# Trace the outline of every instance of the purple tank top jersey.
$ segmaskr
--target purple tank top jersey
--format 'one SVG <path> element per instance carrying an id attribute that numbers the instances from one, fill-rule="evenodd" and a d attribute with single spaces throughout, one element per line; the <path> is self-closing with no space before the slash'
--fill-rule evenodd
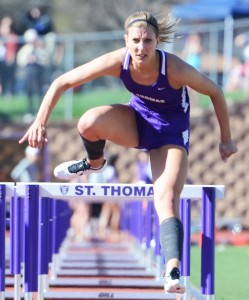
<path id="1" fill-rule="evenodd" d="M 189 145 L 189 139 L 190 119 L 189 115 L 190 111 L 190 107 L 189 98 L 186 86 L 176 90 L 170 86 L 167 77 L 167 53 L 157 48 L 160 56 L 159 74 L 158 79 L 153 85 L 149 86 L 142 85 L 135 82 L 133 80 L 130 73 L 129 66 L 131 57 L 128 49 L 126 52 L 123 60 L 121 73 L 120 77 L 126 87 L 132 94 L 129 105 L 136 111 L 136 118 L 139 135 L 139 148 L 151 149 L 160 147 L 164 145 L 171 144 L 182 146 L 188 151 Z"/>

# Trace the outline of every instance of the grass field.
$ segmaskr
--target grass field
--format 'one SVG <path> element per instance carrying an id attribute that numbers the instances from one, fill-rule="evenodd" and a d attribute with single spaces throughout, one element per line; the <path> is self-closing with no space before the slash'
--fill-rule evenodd
<path id="1" fill-rule="evenodd" d="M 82 113 L 91 108 L 101 105 L 119 103 L 127 103 L 130 98 L 130 93 L 123 89 L 113 89 L 109 90 L 97 89 L 91 92 L 82 92 L 74 93 L 72 99 L 73 99 L 72 104 L 73 118 L 78 119 L 82 114 Z M 22 117 L 27 113 L 28 107 L 28 103 L 25 95 L 19 95 L 12 97 L 0 97 L 0 119 L 4 120 L 17 121 L 22 120 Z M 65 95 L 67 94 L 63 95 L 52 113 L 50 120 L 63 120 L 65 115 L 65 110 L 71 109 L 71 104 L 69 103 L 71 98 Z M 36 101 L 36 109 L 37 111 L 40 104 L 41 99 L 37 98 Z"/>
<path id="2" fill-rule="evenodd" d="M 215 255 L 215 300 L 249 300 L 249 245 L 243 247 L 225 246 L 219 245 L 221 246 L 216 246 Z M 191 251 L 191 281 L 196 287 L 200 288 L 200 248 L 197 246 L 192 246 Z"/>
<path id="3" fill-rule="evenodd" d="M 123 88 L 117 89 L 102 89 L 98 88 L 98 89 L 74 93 L 72 97 L 66 95 L 68 94 L 63 95 L 54 110 L 51 116 L 50 120 L 63 120 L 66 114 L 65 111 L 71 110 L 70 98 L 72 100 L 72 114 L 74 119 L 78 119 L 82 114 L 84 112 L 90 108 L 104 104 L 125 103 L 129 101 L 130 97 L 130 93 Z M 22 120 L 22 118 L 27 112 L 28 107 L 27 100 L 24 94 L 12 97 L 4 97 L 0 96 L 0 119 L 5 120 L 18 121 Z M 243 95 L 240 91 L 235 93 L 231 93 L 226 95 L 228 103 L 233 101 L 243 101 Z M 200 99 L 199 104 L 202 109 L 210 108 L 210 99 L 206 96 L 201 96 Z M 39 106 L 42 99 L 36 98 L 36 111 Z"/>

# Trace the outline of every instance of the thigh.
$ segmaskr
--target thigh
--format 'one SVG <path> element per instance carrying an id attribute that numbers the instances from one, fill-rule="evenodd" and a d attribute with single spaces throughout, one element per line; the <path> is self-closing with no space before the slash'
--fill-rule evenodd
<path id="1" fill-rule="evenodd" d="M 109 140 L 117 144 L 127 147 L 138 147 L 138 134 L 135 115 L 134 109 L 127 105 L 117 104 L 113 105 L 102 106 L 91 109 L 84 114 L 79 121 L 78 128 L 81 133 L 85 132 L 84 136 L 90 140 L 94 140 L 98 139 Z"/>

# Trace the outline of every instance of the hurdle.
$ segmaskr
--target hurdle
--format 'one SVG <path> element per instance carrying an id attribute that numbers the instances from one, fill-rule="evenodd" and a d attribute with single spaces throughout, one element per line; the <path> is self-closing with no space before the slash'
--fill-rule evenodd
<path id="1" fill-rule="evenodd" d="M 25 207 L 23 212 L 26 226 L 26 239 L 24 247 L 26 250 L 24 254 L 25 258 L 25 270 L 24 274 L 25 280 L 24 289 L 25 295 L 25 299 L 32 299 L 32 292 L 39 290 L 40 295 L 40 299 L 43 299 L 43 292 L 48 293 L 46 283 L 42 280 L 37 277 L 37 274 L 48 274 L 48 262 L 56 259 L 58 250 L 69 224 L 69 219 L 67 203 L 67 199 L 81 199 L 86 202 L 97 201 L 102 202 L 112 200 L 133 202 L 139 200 L 143 200 L 148 201 L 148 210 L 152 209 L 151 204 L 153 200 L 153 185 L 117 184 L 94 184 L 62 183 L 34 183 L 30 184 L 16 183 L 16 185 L 8 183 L 2 183 L 1 186 L 3 191 L 1 199 L 4 199 L 7 186 L 8 195 L 19 199 L 24 199 Z M 201 272 L 201 292 L 209 300 L 214 299 L 214 264 L 215 260 L 214 253 L 215 207 L 215 203 L 217 199 L 224 199 L 224 185 L 185 185 L 181 195 L 181 204 L 180 211 L 185 233 L 181 271 L 187 291 L 184 295 L 184 299 L 190 299 L 190 238 L 191 200 L 202 199 L 202 227 Z M 47 234 L 53 230 L 51 226 L 51 202 L 55 206 L 60 203 L 60 212 L 65 215 L 65 225 L 60 229 L 61 235 L 54 241 L 50 242 L 55 244 L 53 253 L 49 253 L 49 250 L 37 245 L 45 244 L 41 241 Z M 154 251 L 156 257 L 161 258 L 160 249 L 157 242 Z M 42 224 L 42 230 L 38 236 L 38 214 L 39 219 Z M 135 233 L 136 238 L 141 242 L 141 237 L 140 233 Z M 149 239 L 145 241 L 147 249 L 151 246 Z M 111 298 L 121 299 L 119 295 L 114 293 Z M 2 286 L 3 279 L 1 274 L 1 293 L 5 292 Z M 39 263 L 39 270 L 34 262 L 36 258 Z M 40 200 L 40 208 L 43 204 L 42 212 L 37 208 Z M 150 221 L 147 219 L 146 228 L 150 227 Z M 14 256 L 19 257 L 21 253 L 13 253 Z M 20 299 L 20 295 L 16 295 L 15 299 Z M 40 280 L 40 285 L 38 290 L 38 281 Z M 162 300 L 165 296 L 162 291 Z M 100 298 L 97 294 L 95 297 Z"/>

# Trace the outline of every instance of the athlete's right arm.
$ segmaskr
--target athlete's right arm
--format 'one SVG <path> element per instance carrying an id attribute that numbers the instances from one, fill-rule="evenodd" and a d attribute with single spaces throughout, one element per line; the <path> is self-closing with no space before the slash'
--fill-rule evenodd
<path id="1" fill-rule="evenodd" d="M 125 48 L 120 49 L 103 55 L 70 71 L 65 73 L 56 79 L 54 81 L 51 85 L 46 93 L 39 109 L 35 120 L 28 130 L 20 140 L 19 143 L 23 143 L 27 139 L 31 147 L 36 147 L 41 148 L 43 142 L 48 142 L 46 131 L 46 126 L 49 118 L 52 112 L 58 101 L 64 92 L 69 89 L 78 86 L 102 76 L 109 76 L 118 77 L 120 76 L 121 66 L 122 60 L 125 52 Z"/>

